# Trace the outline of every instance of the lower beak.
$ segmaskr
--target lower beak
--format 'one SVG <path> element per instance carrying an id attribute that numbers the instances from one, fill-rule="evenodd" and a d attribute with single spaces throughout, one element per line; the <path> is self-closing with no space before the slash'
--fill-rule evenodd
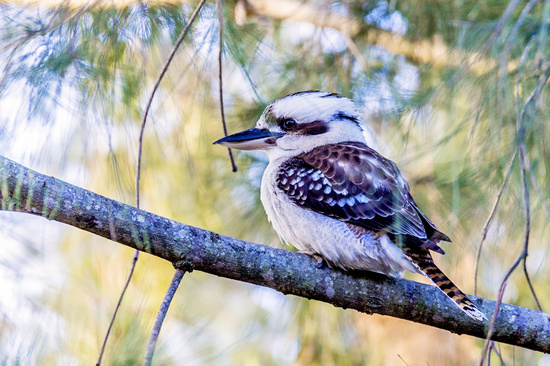
<path id="1" fill-rule="evenodd" d="M 278 138 L 284 135 L 283 133 L 271 132 L 269 130 L 265 129 L 252 128 L 226 137 L 216 141 L 214 144 L 219 144 L 231 148 L 246 150 L 252 150 L 263 149 L 275 145 Z"/>

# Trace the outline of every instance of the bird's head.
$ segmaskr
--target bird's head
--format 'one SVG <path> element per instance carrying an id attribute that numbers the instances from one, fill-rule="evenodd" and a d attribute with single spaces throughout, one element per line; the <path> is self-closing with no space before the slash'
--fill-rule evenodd
<path id="1" fill-rule="evenodd" d="M 349 99 L 333 93 L 314 91 L 306 91 L 288 95 L 275 101 L 268 105 L 254 128 L 237 133 L 218 140 L 214 143 L 232 148 L 244 150 L 265 150 L 268 154 L 271 161 L 281 157 L 289 157 L 296 156 L 319 146 L 347 141 L 365 141 L 362 129 L 354 103 Z"/>

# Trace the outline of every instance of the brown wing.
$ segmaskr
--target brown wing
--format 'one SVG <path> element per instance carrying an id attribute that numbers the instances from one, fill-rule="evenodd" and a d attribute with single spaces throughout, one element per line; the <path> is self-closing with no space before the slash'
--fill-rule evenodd
<path id="1" fill-rule="evenodd" d="M 408 185 L 395 164 L 364 144 L 355 142 L 325 145 L 289 160 L 282 165 L 278 175 L 278 186 L 297 204 L 306 208 L 340 220 L 352 223 L 373 231 L 385 231 L 397 244 L 416 245 L 442 253 L 437 244 L 440 240 L 451 241 L 448 237 L 437 230 L 434 224 L 419 210 L 410 194 Z"/>

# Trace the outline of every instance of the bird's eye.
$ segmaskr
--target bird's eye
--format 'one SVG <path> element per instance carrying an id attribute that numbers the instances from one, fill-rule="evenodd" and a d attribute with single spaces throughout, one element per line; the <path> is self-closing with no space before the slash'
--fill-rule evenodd
<path id="1" fill-rule="evenodd" d="M 297 123 L 294 119 L 285 119 L 280 122 L 280 128 L 284 131 L 290 131 L 294 129 L 296 127 Z"/>

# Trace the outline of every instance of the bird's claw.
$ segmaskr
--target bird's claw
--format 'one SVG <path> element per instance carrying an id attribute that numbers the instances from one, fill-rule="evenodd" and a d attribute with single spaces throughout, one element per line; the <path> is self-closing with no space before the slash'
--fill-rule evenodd
<path id="1" fill-rule="evenodd" d="M 317 254 L 310 254 L 316 261 L 316 268 L 319 269 L 327 268 L 328 266 L 328 265 L 324 258 L 321 256 Z"/>

